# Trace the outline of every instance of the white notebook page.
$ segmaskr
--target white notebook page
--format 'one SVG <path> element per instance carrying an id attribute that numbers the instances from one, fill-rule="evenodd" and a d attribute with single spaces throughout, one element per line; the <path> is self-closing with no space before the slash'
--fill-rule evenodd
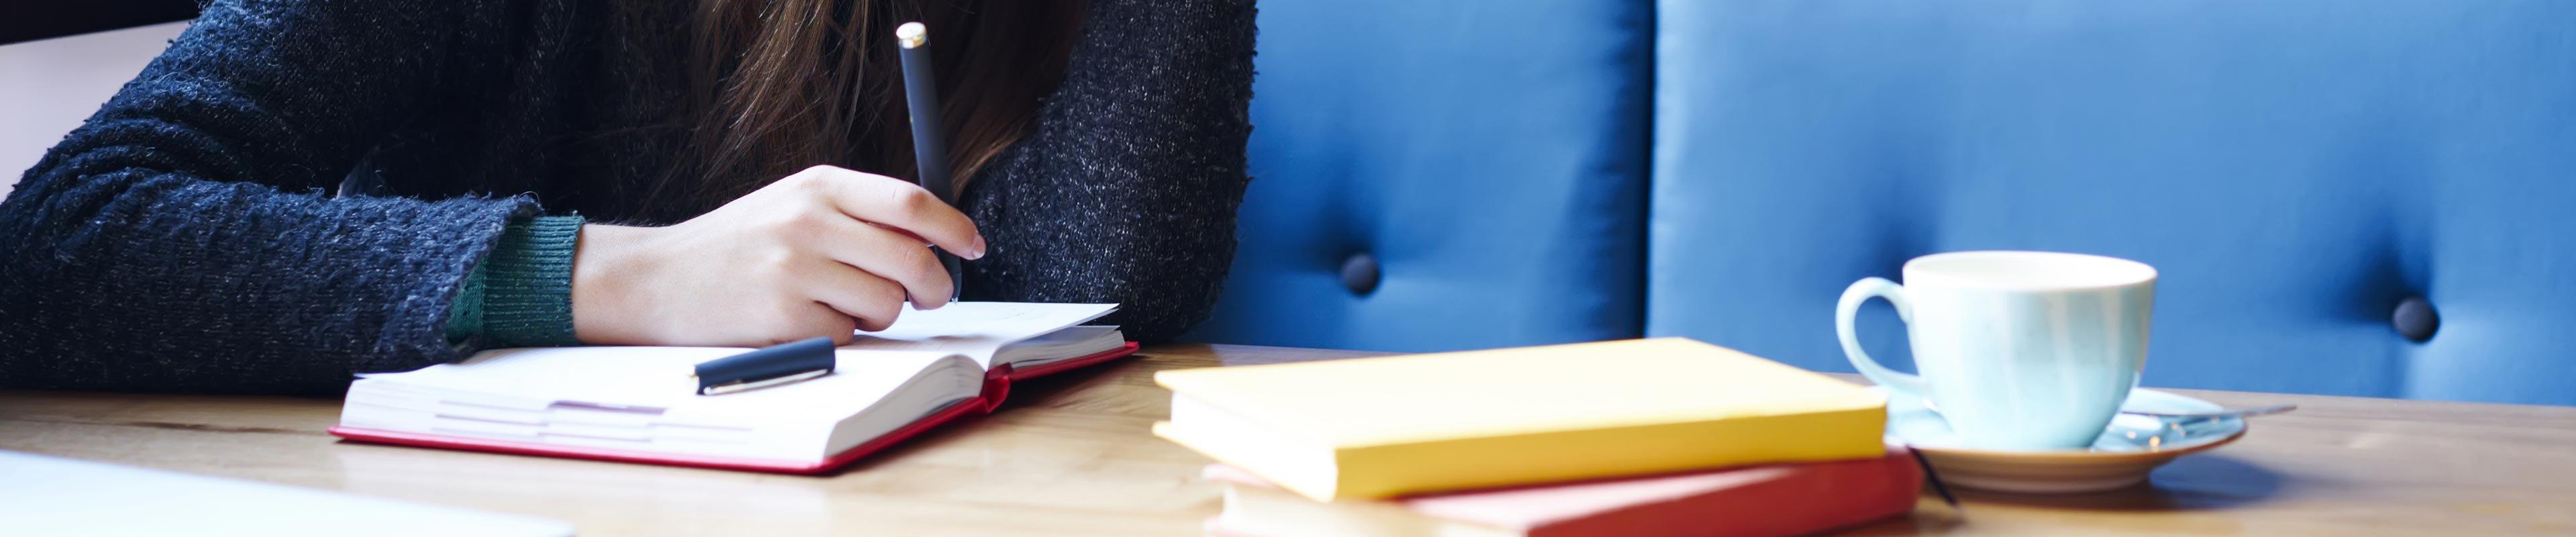
<path id="1" fill-rule="evenodd" d="M 976 361 L 979 366 L 989 368 L 996 353 L 1001 347 L 1091 321 L 1114 311 L 1118 305 L 993 302 L 956 302 L 935 310 L 914 310 L 908 305 L 895 324 L 886 330 L 872 333 L 862 332 L 854 343 L 840 347 L 846 350 L 918 350 L 964 355 Z"/>

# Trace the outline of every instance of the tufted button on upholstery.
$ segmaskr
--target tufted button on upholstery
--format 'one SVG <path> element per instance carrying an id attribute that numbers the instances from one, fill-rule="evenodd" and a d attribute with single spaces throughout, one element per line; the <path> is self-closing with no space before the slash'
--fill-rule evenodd
<path id="1" fill-rule="evenodd" d="M 2439 328 L 2439 317 L 2437 312 L 2429 302 L 2420 296 L 2410 296 L 2401 301 L 2392 312 L 2392 325 L 2399 334 L 2408 339 L 2419 342 L 2425 341 L 2432 337 Z"/>
<path id="2" fill-rule="evenodd" d="M 1357 253 L 1352 255 L 1343 262 L 1340 271 L 1341 280 L 1345 287 L 1355 295 L 1368 295 L 1378 286 L 1381 276 L 1381 272 L 1378 261 L 1369 253 Z"/>

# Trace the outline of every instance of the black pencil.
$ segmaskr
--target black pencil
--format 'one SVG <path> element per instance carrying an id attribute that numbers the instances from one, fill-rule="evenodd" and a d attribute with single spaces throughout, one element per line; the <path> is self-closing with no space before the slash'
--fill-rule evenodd
<path id="1" fill-rule="evenodd" d="M 895 31 L 909 114 L 919 184 L 945 203 L 955 206 L 954 191 L 943 132 L 936 84 L 925 26 L 918 22 L 907 22 L 897 27 Z M 962 297 L 962 263 L 953 253 L 941 251 L 937 255 L 952 281 L 952 300 Z"/>

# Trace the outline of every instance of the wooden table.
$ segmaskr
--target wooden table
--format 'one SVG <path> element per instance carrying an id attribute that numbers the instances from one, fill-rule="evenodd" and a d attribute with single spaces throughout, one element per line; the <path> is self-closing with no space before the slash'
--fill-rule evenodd
<path id="1" fill-rule="evenodd" d="M 1219 488 L 1194 479 L 1205 458 L 1146 434 L 1148 425 L 1166 414 L 1169 394 L 1151 383 L 1151 373 L 1166 369 L 1352 357 L 1370 353 L 1235 346 L 1176 345 L 1153 348 L 1127 361 L 1019 385 L 1006 408 L 984 419 L 949 427 L 830 477 L 784 476 L 342 443 L 322 431 L 337 420 L 337 401 L 283 398 L 0 392 L 0 448 L 570 520 L 586 535 L 887 533 L 892 534 L 1189 535 L 1219 509 Z M 1964 515 L 1926 497 L 1915 516 L 1862 528 L 1857 534 L 1957 533 L 2054 534 L 2211 533 L 2284 534 L 2576 534 L 2576 408 L 2476 404 L 2180 390 L 2224 404 L 2297 403 L 2298 413 L 2259 419 L 2246 439 L 2211 453 L 2187 457 L 2157 472 L 2150 485 L 2092 495 L 2034 497 L 1964 491 Z"/>

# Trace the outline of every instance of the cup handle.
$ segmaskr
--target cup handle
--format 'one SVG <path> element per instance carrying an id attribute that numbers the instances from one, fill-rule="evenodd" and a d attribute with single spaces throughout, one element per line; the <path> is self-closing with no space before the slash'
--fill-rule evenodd
<path id="1" fill-rule="evenodd" d="M 1885 298 L 1894 306 L 1901 319 L 1910 324 L 1911 318 L 1911 305 L 1902 286 L 1886 279 L 1869 276 L 1854 283 L 1848 287 L 1839 300 L 1836 313 L 1837 333 L 1847 357 L 1861 375 L 1888 389 L 1921 397 L 1926 394 L 1922 379 L 1916 375 L 1898 372 L 1885 367 L 1867 354 L 1857 340 L 1854 321 L 1859 307 L 1872 297 Z"/>

